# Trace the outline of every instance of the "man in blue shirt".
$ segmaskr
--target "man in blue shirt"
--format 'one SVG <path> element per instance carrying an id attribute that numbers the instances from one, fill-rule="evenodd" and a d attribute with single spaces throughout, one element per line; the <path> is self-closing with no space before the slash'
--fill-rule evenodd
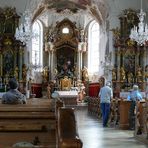
<path id="1" fill-rule="evenodd" d="M 108 122 L 110 112 L 110 108 L 111 98 L 113 97 L 113 93 L 111 88 L 111 84 L 112 83 L 108 82 L 107 81 L 106 86 L 102 87 L 100 90 L 99 94 L 101 107 L 103 122 L 103 127 L 106 127 Z"/>
<path id="2" fill-rule="evenodd" d="M 142 100 L 142 96 L 138 89 L 138 86 L 136 85 L 133 86 L 133 91 L 131 91 L 127 98 L 127 100 L 132 101 L 137 101 Z"/>
<path id="3" fill-rule="evenodd" d="M 131 102 L 129 113 L 129 127 L 130 129 L 134 129 L 135 125 L 135 116 L 134 112 L 136 104 L 136 101 L 138 101 L 142 100 L 142 96 L 139 91 L 138 88 L 138 86 L 136 85 L 133 86 L 133 91 L 131 91 L 127 98 L 128 101 L 132 101 Z"/>

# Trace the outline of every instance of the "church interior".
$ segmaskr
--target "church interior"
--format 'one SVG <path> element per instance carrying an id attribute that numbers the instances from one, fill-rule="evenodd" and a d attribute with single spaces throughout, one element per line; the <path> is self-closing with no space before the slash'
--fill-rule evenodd
<path id="1" fill-rule="evenodd" d="M 0 0 L 0 148 L 19 148 L 23 147 L 34 148 L 120 148 L 127 146 L 137 148 L 146 148 L 148 143 L 148 0 L 65 0 Z M 107 82 L 110 82 L 113 93 L 108 124 L 108 128 L 102 128 L 102 115 L 100 105 L 99 91 Z M 27 97 L 27 104 L 1 104 L 1 98 L 9 89 L 8 83 L 11 78 L 15 78 L 19 85 L 18 90 Z M 137 85 L 142 96 L 142 101 L 137 101 L 134 110 L 134 115 L 130 117 L 130 111 L 131 101 L 127 100 L 128 95 L 133 89 L 133 85 Z M 128 129 L 132 121 L 134 128 Z"/>

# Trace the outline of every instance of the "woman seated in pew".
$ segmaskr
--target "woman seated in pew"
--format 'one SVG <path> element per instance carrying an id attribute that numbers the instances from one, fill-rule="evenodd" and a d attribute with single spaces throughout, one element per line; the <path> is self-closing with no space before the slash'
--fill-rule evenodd
<path id="1" fill-rule="evenodd" d="M 11 78 L 8 83 L 9 87 L 10 88 L 8 92 L 5 93 L 2 97 L 2 103 L 5 104 L 26 104 L 26 96 L 21 93 L 21 92 L 17 90 L 18 86 L 18 83 L 15 78 Z"/>
<path id="2" fill-rule="evenodd" d="M 135 112 L 136 101 L 138 101 L 142 100 L 142 96 L 138 89 L 139 89 L 138 85 L 133 85 L 133 89 L 130 93 L 127 98 L 127 100 L 131 101 L 131 103 L 129 113 L 129 127 L 130 129 L 134 129 L 135 127 L 135 115 L 134 110 Z"/>

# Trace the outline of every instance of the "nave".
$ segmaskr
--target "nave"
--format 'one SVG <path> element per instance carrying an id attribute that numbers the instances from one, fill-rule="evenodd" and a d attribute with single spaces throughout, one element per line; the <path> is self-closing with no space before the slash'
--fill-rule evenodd
<path id="1" fill-rule="evenodd" d="M 105 128 L 102 127 L 102 123 L 101 120 L 98 120 L 97 117 L 94 116 L 87 111 L 87 107 L 80 107 L 75 110 L 75 111 L 78 128 L 78 130 L 80 138 L 83 142 L 83 148 L 123 148 L 127 147 L 134 148 L 147 148 L 148 146 L 138 141 L 134 138 L 133 131 L 129 130 L 121 130 L 109 127 Z"/>

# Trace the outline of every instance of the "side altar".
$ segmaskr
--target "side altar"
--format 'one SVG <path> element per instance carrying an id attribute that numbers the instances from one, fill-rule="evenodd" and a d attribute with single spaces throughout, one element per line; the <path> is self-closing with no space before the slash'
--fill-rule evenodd
<path id="1" fill-rule="evenodd" d="M 119 96 L 121 91 L 127 92 L 131 89 L 132 89 L 133 84 L 137 84 L 139 86 L 140 90 L 144 92 L 146 89 L 146 83 L 148 79 L 148 66 L 146 62 L 148 60 L 146 60 L 148 52 L 147 47 L 148 49 L 148 44 L 141 46 L 136 43 L 137 42 L 131 41 L 129 37 L 131 28 L 132 28 L 139 23 L 138 22 L 137 12 L 131 9 L 127 9 L 122 12 L 122 13 L 119 18 L 120 22 L 120 27 L 113 29 L 112 30 L 114 37 L 114 48 L 115 48 L 114 52 L 115 58 L 114 62 L 114 66 L 112 70 L 112 82 L 114 90 L 114 96 L 120 97 Z"/>

